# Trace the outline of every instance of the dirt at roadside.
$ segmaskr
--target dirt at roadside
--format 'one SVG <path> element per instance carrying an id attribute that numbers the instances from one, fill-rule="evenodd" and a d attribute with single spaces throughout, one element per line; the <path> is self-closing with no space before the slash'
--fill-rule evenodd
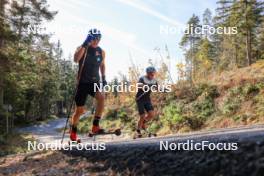
<path id="1" fill-rule="evenodd" d="M 70 175 L 115 175 L 111 170 L 103 171 L 99 168 L 104 166 L 98 162 L 89 162 L 86 158 L 66 155 L 58 151 L 55 152 L 51 151 L 46 152 L 40 152 L 33 154 L 26 154 L 12 155 L 0 158 L 0 175 L 37 175 L 42 176 L 57 175 L 59 176 Z"/>

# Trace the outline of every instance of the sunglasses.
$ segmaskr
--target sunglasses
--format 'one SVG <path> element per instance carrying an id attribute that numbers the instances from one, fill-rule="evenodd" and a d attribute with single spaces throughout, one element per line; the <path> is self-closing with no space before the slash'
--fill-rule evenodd
<path id="1" fill-rule="evenodd" d="M 152 72 L 148 73 L 149 75 L 154 76 L 155 74 L 155 72 Z"/>

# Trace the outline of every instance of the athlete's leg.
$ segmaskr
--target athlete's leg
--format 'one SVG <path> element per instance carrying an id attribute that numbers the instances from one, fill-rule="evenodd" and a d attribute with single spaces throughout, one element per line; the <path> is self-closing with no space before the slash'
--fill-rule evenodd
<path id="1" fill-rule="evenodd" d="M 139 115 L 140 116 L 137 127 L 138 130 L 142 129 L 142 127 L 144 123 L 145 115 L 146 117 L 144 106 L 144 102 L 140 101 L 138 101 L 136 102 Z"/>
<path id="2" fill-rule="evenodd" d="M 77 125 L 79 121 L 80 116 L 85 113 L 85 109 L 84 106 L 76 106 L 74 113 L 71 119 L 71 125 L 76 126 L 77 126 Z"/>
<path id="3" fill-rule="evenodd" d="M 71 125 L 70 134 L 70 138 L 72 141 L 76 141 L 77 139 L 77 127 L 80 116 L 84 113 L 85 113 L 85 109 L 84 107 L 87 96 L 86 86 L 81 84 L 80 84 L 78 88 L 77 92 L 75 96 L 75 100 L 76 106 L 74 113 L 71 118 Z"/>
<path id="4" fill-rule="evenodd" d="M 96 102 L 96 109 L 95 116 L 97 116 L 101 117 L 104 110 L 104 106 L 105 98 L 104 93 L 100 92 L 96 92 L 95 96 Z"/>
<path id="5" fill-rule="evenodd" d="M 100 120 L 102 116 L 103 110 L 104 112 L 104 107 L 105 97 L 103 93 L 98 91 L 97 91 L 95 95 L 96 103 L 96 110 L 93 122 L 92 132 L 95 133 L 99 132 L 100 129 L 99 124 Z"/>
<path id="6" fill-rule="evenodd" d="M 138 130 L 143 129 L 144 129 L 144 123 L 146 115 L 145 113 L 140 115 L 140 120 L 139 118 L 137 129 L 140 129 Z"/>
<path id="7" fill-rule="evenodd" d="M 145 124 L 153 119 L 155 115 L 154 109 L 151 102 L 146 102 L 144 105 L 144 107 L 147 112 L 147 113 L 144 119 L 143 127 L 146 129 L 146 125 Z"/>
<path id="8" fill-rule="evenodd" d="M 146 117 L 145 116 L 145 121 L 149 121 L 153 119 L 155 115 L 155 114 L 154 110 L 150 110 L 149 112 L 148 110 Z"/>

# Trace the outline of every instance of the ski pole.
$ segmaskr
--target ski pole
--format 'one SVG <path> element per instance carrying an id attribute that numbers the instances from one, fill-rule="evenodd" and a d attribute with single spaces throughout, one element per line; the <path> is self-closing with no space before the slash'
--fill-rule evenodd
<path id="1" fill-rule="evenodd" d="M 74 96 L 73 96 L 71 101 L 70 108 L 68 110 L 67 118 L 63 133 L 61 141 L 61 145 L 63 142 L 66 130 L 70 116 L 72 107 L 74 103 L 74 99 L 78 90 L 78 88 L 79 84 L 83 69 L 87 54 L 87 49 L 85 49 L 85 53 L 82 65 L 81 66 L 79 74 L 78 74 L 76 86 L 74 92 Z"/>
<path id="2" fill-rule="evenodd" d="M 134 100 L 136 101 L 137 101 L 141 99 L 148 91 L 144 91 L 144 93 L 143 93 L 138 97 Z M 128 108 L 132 106 L 134 103 L 134 101 L 132 103 L 128 105 Z"/>

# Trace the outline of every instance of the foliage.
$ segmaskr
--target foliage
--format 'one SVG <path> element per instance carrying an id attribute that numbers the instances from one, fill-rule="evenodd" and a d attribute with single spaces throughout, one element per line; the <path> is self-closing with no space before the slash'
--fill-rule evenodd
<path id="1" fill-rule="evenodd" d="M 177 124 L 181 124 L 184 123 L 184 117 L 182 115 L 182 107 L 183 109 L 182 105 L 178 104 L 174 103 L 176 102 L 171 102 L 171 103 L 163 108 L 163 116 L 161 118 L 162 121 L 166 124 L 170 126 Z"/>
<path id="2" fill-rule="evenodd" d="M 90 131 L 92 123 L 92 119 L 93 119 L 91 115 L 90 117 L 84 118 L 79 121 L 78 126 L 78 132 L 83 133 L 88 133 Z"/>
<path id="3" fill-rule="evenodd" d="M 229 90 L 228 94 L 224 101 L 224 104 L 222 112 L 226 115 L 230 115 L 234 114 L 238 111 L 240 107 L 242 102 L 248 99 L 253 99 L 257 100 L 256 104 L 258 101 L 259 100 L 261 100 L 259 95 L 258 95 L 260 91 L 264 86 L 262 82 L 257 82 L 259 83 L 248 83 L 244 85 L 237 86 L 230 89 Z M 257 95 L 257 97 L 255 98 L 251 98 L 255 96 Z"/>
<path id="4" fill-rule="evenodd" d="M 216 14 L 213 18 L 210 9 L 205 10 L 202 21 L 194 14 L 192 15 L 187 23 L 189 25 L 186 30 L 191 31 L 203 25 L 206 25 L 212 28 L 229 28 L 226 35 L 222 34 L 211 34 L 206 31 L 201 34 L 185 33 L 182 37 L 180 44 L 185 53 L 186 71 L 186 79 L 196 81 L 213 73 L 217 73 L 218 71 L 229 70 L 234 68 L 247 66 L 262 58 L 263 60 L 263 40 L 264 32 L 263 28 L 264 22 L 264 3 L 257 0 L 234 1 L 222 0 L 218 0 L 217 5 Z M 232 33 L 232 30 L 237 30 L 237 33 Z"/>
<path id="5" fill-rule="evenodd" d="M 161 126 L 157 121 L 153 121 L 148 128 L 148 131 L 152 133 L 156 133 L 161 127 Z"/>
<path id="6" fill-rule="evenodd" d="M 11 133 L 4 137 L 0 135 L 0 149 L 1 147 L 0 153 L 0 157 L 7 155 L 13 154 L 22 153 L 28 152 L 28 141 L 34 142 L 35 140 L 31 135 L 27 135 L 14 133 Z"/>
<path id="7" fill-rule="evenodd" d="M 263 83 L 259 84 L 249 84 L 245 85 L 245 87 L 243 89 L 243 94 L 246 95 L 251 95 L 259 93 L 261 87 L 263 87 Z"/>
<path id="8" fill-rule="evenodd" d="M 7 1 L 5 5 L 1 3 L 0 38 L 0 72 L 1 76 L 0 81 L 0 107 L 7 103 L 13 107 L 13 113 L 16 117 L 16 121 L 27 121 L 44 120 L 54 114 L 59 115 L 63 114 L 71 98 L 73 90 L 75 69 L 71 62 L 62 58 L 62 50 L 59 40 L 57 44 L 50 42 L 51 35 L 46 34 L 41 31 L 37 30 L 45 21 L 49 21 L 53 19 L 58 12 L 50 11 L 48 6 L 47 1 L 42 1 L 25 0 L 21 1 Z"/>
<path id="9" fill-rule="evenodd" d="M 122 107 L 118 109 L 108 109 L 105 115 L 105 118 L 109 119 L 107 120 L 112 120 L 121 119 L 121 121 L 125 123 L 131 120 L 130 119 L 129 117 L 128 119 L 128 115 L 126 109 L 127 108 Z"/>
<path id="10" fill-rule="evenodd" d="M 223 110 L 222 110 L 224 115 L 231 115 L 235 113 L 238 109 L 239 108 L 241 103 L 241 99 L 238 97 L 233 97 L 231 98 L 227 98 L 224 102 Z"/>

